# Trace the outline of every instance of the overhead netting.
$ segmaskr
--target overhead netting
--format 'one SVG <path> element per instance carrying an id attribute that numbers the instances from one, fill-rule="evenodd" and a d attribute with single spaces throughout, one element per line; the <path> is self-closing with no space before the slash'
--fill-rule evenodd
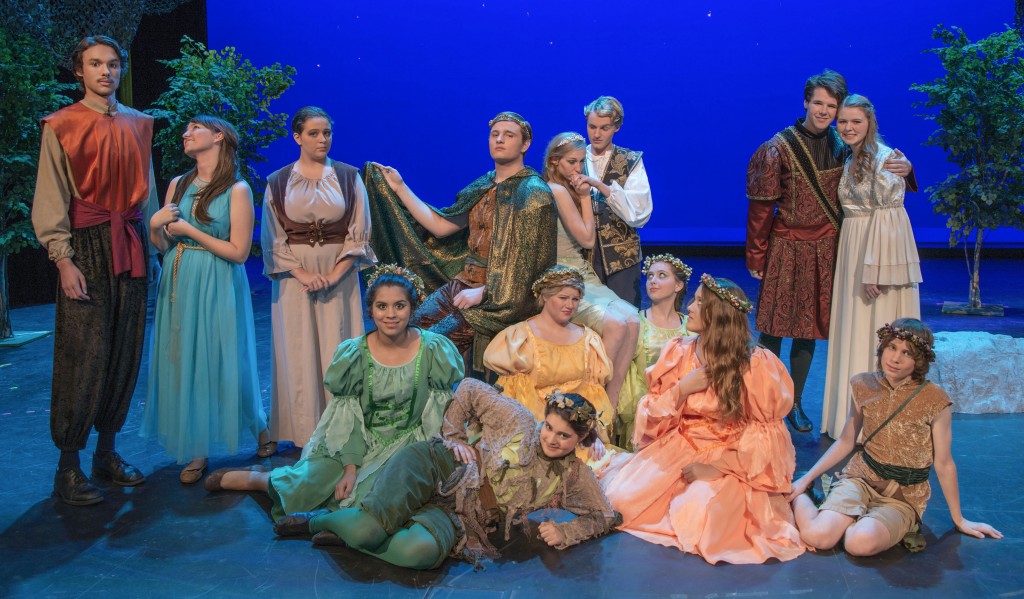
<path id="1" fill-rule="evenodd" d="M 107 35 L 118 41 L 125 49 L 130 48 L 143 15 L 166 13 L 191 0 L 88 0 L 51 0 L 47 2 L 36 2 L 25 0 L 1 0 L 4 6 L 0 19 L 4 26 L 14 31 L 24 31 L 44 40 L 56 63 L 66 68 L 71 69 L 70 57 L 78 41 L 88 35 Z"/>

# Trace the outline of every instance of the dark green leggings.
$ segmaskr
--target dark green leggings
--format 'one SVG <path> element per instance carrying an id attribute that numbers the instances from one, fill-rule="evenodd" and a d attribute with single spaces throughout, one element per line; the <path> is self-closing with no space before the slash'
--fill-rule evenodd
<path id="1" fill-rule="evenodd" d="M 359 507 L 347 508 L 314 518 L 309 525 L 312 532 L 329 530 L 339 536 L 349 546 L 398 566 L 417 569 L 429 569 L 439 567 L 457 541 L 456 527 L 446 512 L 430 501 L 439 483 L 447 480 L 457 466 L 454 456 L 438 439 L 412 444 L 398 451 L 387 463 L 378 475 L 372 490 L 360 503 Z"/>

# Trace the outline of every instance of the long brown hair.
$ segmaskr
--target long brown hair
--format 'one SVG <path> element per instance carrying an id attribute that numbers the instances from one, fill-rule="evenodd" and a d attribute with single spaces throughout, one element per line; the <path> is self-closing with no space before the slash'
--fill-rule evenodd
<path id="1" fill-rule="evenodd" d="M 194 215 L 199 222 L 206 224 L 212 222 L 208 209 L 212 200 L 230 188 L 240 179 L 239 168 L 236 157 L 239 140 L 237 132 L 231 124 L 220 118 L 207 115 L 198 115 L 189 121 L 189 124 L 195 123 L 223 135 L 217 164 L 210 182 L 194 195 L 195 206 Z M 178 204 L 189 186 L 197 177 L 197 166 L 193 168 L 181 176 L 171 202 Z"/>
<path id="2" fill-rule="evenodd" d="M 564 156 L 573 151 L 585 149 L 586 141 L 580 134 L 573 132 L 564 132 L 555 136 L 549 143 L 545 152 L 542 177 L 545 181 L 559 184 L 566 188 L 578 210 L 581 210 L 581 200 L 578 196 L 576 191 L 570 184 L 557 170 L 557 164 Z"/>
<path id="3" fill-rule="evenodd" d="M 753 346 L 752 336 L 747 315 L 701 284 L 697 291 L 700 295 L 700 315 L 703 327 L 699 341 L 710 387 L 718 397 L 721 411 L 725 420 L 736 420 L 744 417 L 743 400 L 746 390 L 743 381 L 743 374 L 749 370 L 751 353 Z M 747 299 L 741 288 L 729 279 L 715 278 L 716 283 L 724 290 L 743 300 Z"/>

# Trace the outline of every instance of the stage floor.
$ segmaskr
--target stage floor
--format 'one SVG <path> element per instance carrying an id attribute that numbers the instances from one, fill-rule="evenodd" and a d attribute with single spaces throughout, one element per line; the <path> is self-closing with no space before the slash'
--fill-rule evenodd
<path id="1" fill-rule="evenodd" d="M 155 442 L 138 437 L 150 358 L 148 343 L 132 409 L 117 445 L 121 454 L 149 476 L 145 484 L 131 489 L 108 487 L 106 501 L 95 506 L 70 508 L 50 496 L 57 455 L 48 432 L 53 339 L 49 337 L 19 348 L 0 349 L 0 438 L 3 482 L 0 486 L 0 596 L 51 597 L 408 597 L 452 598 L 605 597 L 976 597 L 1024 595 L 1024 509 L 1020 489 L 1024 487 L 1024 415 L 954 415 L 953 453 L 959 469 L 961 496 L 967 518 L 991 522 L 1007 536 L 1001 541 L 977 540 L 954 531 L 934 474 L 933 497 L 925 516 L 927 550 L 913 555 L 898 547 L 872 558 L 854 558 L 839 550 L 807 554 L 791 562 L 752 566 L 708 565 L 702 559 L 618 533 L 559 552 L 532 538 L 514 535 L 502 558 L 475 572 L 470 564 L 448 560 L 437 572 L 401 570 L 345 548 L 319 549 L 303 539 L 275 539 L 269 520 L 269 500 L 255 493 L 207 493 L 200 484 L 185 488 L 176 478 L 180 469 Z M 963 260 L 929 259 L 924 262 L 923 317 L 936 331 L 978 330 L 1024 337 L 1024 281 L 1019 260 L 987 260 L 983 266 L 983 300 L 1008 306 L 1004 319 L 941 315 L 939 301 L 966 301 L 968 284 Z M 250 261 L 262 388 L 267 402 L 270 345 L 269 284 L 259 274 L 260 264 Z M 744 270 L 741 258 L 688 257 L 695 271 L 734 278 L 754 297 L 757 287 Z M 826 353 L 824 341 L 818 347 L 804 402 L 809 416 L 819 422 Z M 16 330 L 53 329 L 53 305 L 15 309 L 12 319 Z M 829 442 L 816 434 L 794 434 L 799 469 L 810 467 Z M 210 468 L 257 462 L 254 439 L 236 456 L 211 456 Z M 263 462 L 282 466 L 299 458 L 293 447 Z M 82 455 L 87 474 L 96 435 Z"/>

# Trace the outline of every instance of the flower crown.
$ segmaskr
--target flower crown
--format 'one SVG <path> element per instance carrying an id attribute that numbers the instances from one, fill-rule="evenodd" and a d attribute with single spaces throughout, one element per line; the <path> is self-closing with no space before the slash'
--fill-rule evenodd
<path id="1" fill-rule="evenodd" d="M 577 289 L 583 294 L 585 287 L 583 274 L 579 269 L 561 265 L 557 265 L 547 270 L 539 279 L 533 283 L 531 289 L 535 298 L 539 297 L 542 289 L 550 287 L 560 287 L 569 286 Z"/>
<path id="2" fill-rule="evenodd" d="M 900 327 L 894 327 L 888 323 L 876 331 L 879 341 L 881 341 L 887 337 L 897 338 L 908 342 L 921 352 L 928 362 L 933 362 L 937 359 L 932 345 L 928 343 L 925 339 L 908 329 Z"/>
<path id="3" fill-rule="evenodd" d="M 648 256 L 644 259 L 642 272 L 645 276 L 649 274 L 650 267 L 659 262 L 664 262 L 671 265 L 675 269 L 683 273 L 684 277 L 684 282 L 689 279 L 692 273 L 692 268 L 673 255 L 667 253 L 652 256 Z"/>
<path id="4" fill-rule="evenodd" d="M 580 422 L 584 424 L 588 430 L 596 426 L 598 415 L 593 405 L 586 401 L 577 401 L 556 389 L 545 396 L 545 403 L 558 409 L 568 411 L 569 419 L 570 422 Z"/>
<path id="5" fill-rule="evenodd" d="M 740 312 L 745 313 L 750 313 L 753 309 L 753 304 L 748 300 L 740 298 L 731 291 L 724 288 L 718 283 L 714 277 L 705 272 L 701 277 L 701 284 L 723 300 L 727 302 Z"/>
<path id="6" fill-rule="evenodd" d="M 421 277 L 407 268 L 398 265 L 393 263 L 376 266 L 371 272 L 366 281 L 367 288 L 372 286 L 376 279 L 385 274 L 392 274 L 403 278 L 409 281 L 413 286 L 417 294 L 419 301 L 423 301 L 426 296 L 424 283 Z"/>
<path id="7" fill-rule="evenodd" d="M 585 141 L 582 135 L 578 133 L 574 132 L 569 132 L 563 140 L 557 144 L 556 149 L 568 143 L 577 143 Z"/>

